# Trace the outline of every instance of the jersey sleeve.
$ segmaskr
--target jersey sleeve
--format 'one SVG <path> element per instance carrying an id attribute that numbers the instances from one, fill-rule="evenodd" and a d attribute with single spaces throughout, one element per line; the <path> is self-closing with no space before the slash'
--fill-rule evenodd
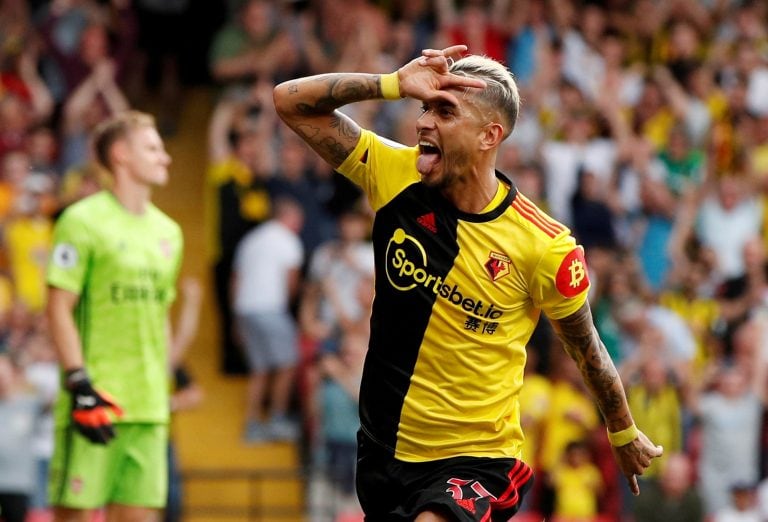
<path id="1" fill-rule="evenodd" d="M 580 308 L 586 301 L 590 284 L 583 248 L 577 244 L 572 236 L 564 234 L 554 240 L 541 258 L 535 271 L 531 285 L 531 296 L 535 305 L 541 309 L 549 318 L 557 320 L 569 316 Z"/>
<path id="2" fill-rule="evenodd" d="M 49 285 L 75 293 L 80 295 L 84 283 L 92 251 L 92 243 L 87 224 L 78 215 L 65 212 L 61 216 L 54 227 L 53 242 L 48 264 L 46 279 Z"/>
<path id="3" fill-rule="evenodd" d="M 337 171 L 349 179 L 364 191 L 373 210 L 377 211 L 392 199 L 406 187 L 420 180 L 416 167 L 416 163 L 418 151 L 415 147 L 409 147 L 379 136 L 372 132 L 364 129 L 361 134 L 358 144 L 344 162 L 338 167 Z"/>

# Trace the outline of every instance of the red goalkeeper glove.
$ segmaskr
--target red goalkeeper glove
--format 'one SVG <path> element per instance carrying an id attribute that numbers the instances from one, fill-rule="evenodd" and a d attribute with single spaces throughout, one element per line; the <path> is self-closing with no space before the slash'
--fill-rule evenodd
<path id="1" fill-rule="evenodd" d="M 80 368 L 66 372 L 66 386 L 72 396 L 72 404 L 71 417 L 75 426 L 79 432 L 93 443 L 106 444 L 116 435 L 108 411 L 112 410 L 113 414 L 119 417 L 123 416 L 123 411 L 117 403 L 106 392 L 98 391 L 94 388 L 87 374 L 84 369 Z"/>

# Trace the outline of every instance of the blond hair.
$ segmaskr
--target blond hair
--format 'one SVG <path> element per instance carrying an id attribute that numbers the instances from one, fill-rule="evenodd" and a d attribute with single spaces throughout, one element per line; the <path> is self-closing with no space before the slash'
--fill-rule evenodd
<path id="1" fill-rule="evenodd" d="M 110 151 L 113 144 L 118 141 L 125 138 L 134 130 L 138 128 L 149 127 L 155 128 L 155 120 L 152 115 L 140 111 L 132 110 L 128 110 L 117 114 L 99 124 L 94 131 L 92 141 L 95 154 L 97 161 L 103 166 L 111 171 L 112 167 L 110 157 Z"/>
<path id="2" fill-rule="evenodd" d="M 501 63 L 489 57 L 480 55 L 469 55 L 454 62 L 450 67 L 450 73 L 484 80 L 487 85 L 485 89 L 471 91 L 473 96 L 481 103 L 496 111 L 504 120 L 504 135 L 505 139 L 512 131 L 518 118 L 520 103 L 520 98 L 518 89 L 511 72 Z"/>

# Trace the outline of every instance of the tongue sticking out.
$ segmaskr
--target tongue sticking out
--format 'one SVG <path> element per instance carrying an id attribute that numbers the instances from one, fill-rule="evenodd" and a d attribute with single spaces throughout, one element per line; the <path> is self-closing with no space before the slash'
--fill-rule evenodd
<path id="1" fill-rule="evenodd" d="M 434 167 L 439 161 L 441 157 L 439 153 L 423 153 L 419 155 L 417 162 L 417 169 L 420 173 L 424 175 L 429 174 Z"/>

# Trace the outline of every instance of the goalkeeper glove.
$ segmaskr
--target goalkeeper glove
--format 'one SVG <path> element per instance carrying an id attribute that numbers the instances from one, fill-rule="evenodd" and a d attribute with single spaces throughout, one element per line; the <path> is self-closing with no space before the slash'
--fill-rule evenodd
<path id="1" fill-rule="evenodd" d="M 111 410 L 118 417 L 123 416 L 123 411 L 107 393 L 95 390 L 84 368 L 79 368 L 66 373 L 66 386 L 72 396 L 72 406 L 71 417 L 77 430 L 93 443 L 106 444 L 116 435 L 114 429 L 107 410 Z"/>

